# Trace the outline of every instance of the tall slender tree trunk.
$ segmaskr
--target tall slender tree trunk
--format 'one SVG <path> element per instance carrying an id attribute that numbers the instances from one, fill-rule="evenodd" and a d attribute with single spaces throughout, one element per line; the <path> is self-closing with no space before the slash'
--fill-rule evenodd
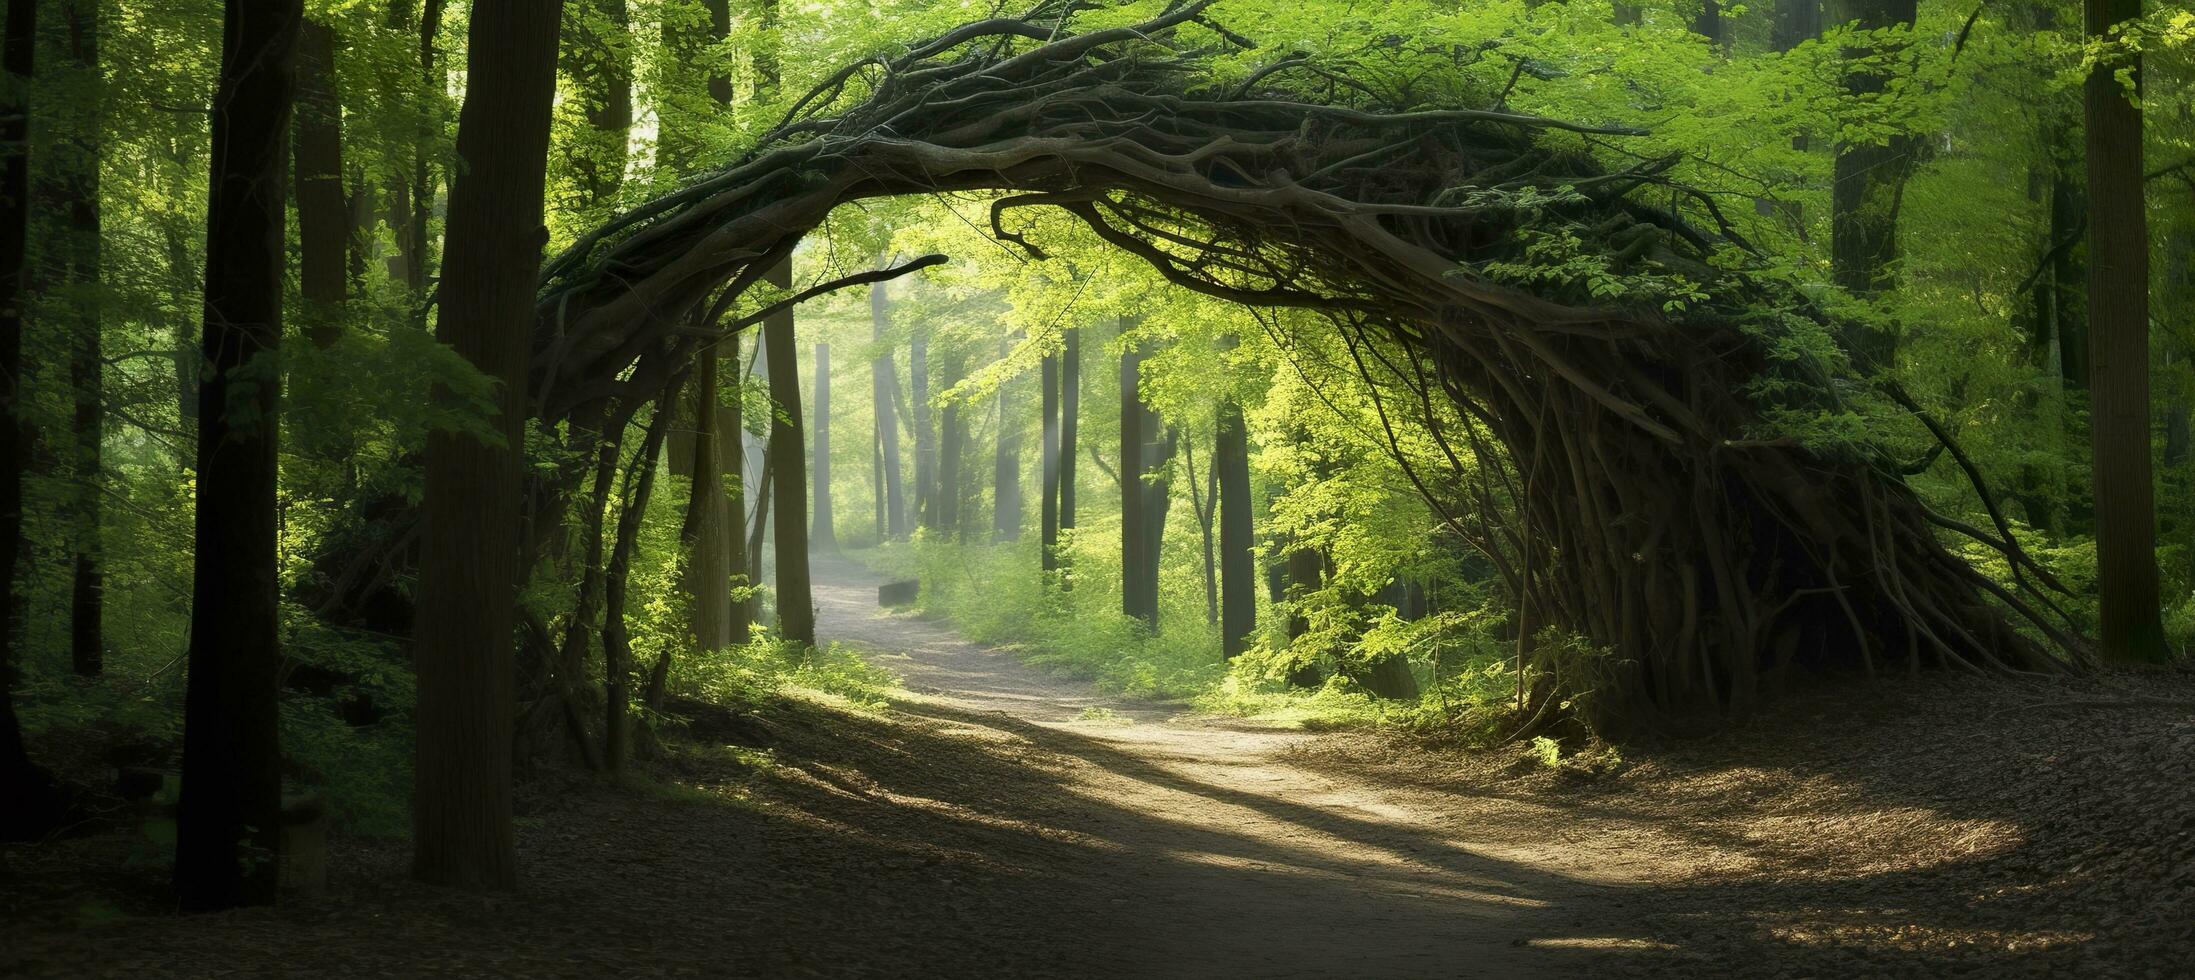
<path id="1" fill-rule="evenodd" d="M 440 141 L 439 127 L 418 133 L 409 171 L 391 182 L 387 199 L 389 221 L 397 245 L 389 260 L 389 274 L 416 293 L 424 289 L 432 260 L 430 235 L 436 184 L 432 146 Z M 438 108 L 445 79 L 436 44 L 446 0 L 423 0 L 417 19 L 411 17 L 412 0 L 392 0 L 390 23 L 415 27 L 420 88 L 414 95 L 428 109 Z"/>
<path id="2" fill-rule="evenodd" d="M 728 514 L 729 504 L 722 484 L 723 466 L 719 456 L 726 440 L 719 428 L 721 417 L 718 403 L 720 357 L 712 348 L 698 355 L 693 368 L 691 416 L 695 421 L 690 496 L 681 538 L 686 554 L 684 581 L 690 604 L 689 616 L 697 651 L 723 649 L 731 643 L 729 540 L 732 536 Z"/>
<path id="3" fill-rule="evenodd" d="M 935 499 L 936 493 L 937 449 L 932 417 L 927 356 L 928 339 L 926 326 L 918 325 L 910 341 L 910 406 L 914 424 L 915 446 L 915 502 L 922 527 L 933 530 L 937 529 Z"/>
<path id="4" fill-rule="evenodd" d="M 1213 464 L 1219 488 L 1218 499 L 1220 534 L 1221 623 L 1223 655 L 1230 659 L 1245 651 L 1255 630 L 1257 577 L 1254 550 L 1254 522 L 1251 510 L 1247 428 L 1240 405 L 1230 400 L 1222 402 L 1217 423 Z"/>
<path id="5" fill-rule="evenodd" d="M 896 369 L 890 353 L 881 347 L 889 325 L 889 299 L 885 284 L 880 282 L 870 286 L 869 298 L 872 321 L 872 340 L 880 346 L 876 357 L 872 362 L 873 406 L 882 472 L 881 477 L 885 501 L 883 525 L 879 533 L 891 540 L 904 540 L 908 534 L 906 502 L 901 465 L 899 435 L 893 394 L 896 389 Z"/>
<path id="6" fill-rule="evenodd" d="M 1075 495 L 1078 460 L 1077 451 L 1079 412 L 1079 380 L 1080 374 L 1079 329 L 1066 330 L 1060 364 L 1061 390 L 1061 408 L 1059 430 L 1058 473 L 1059 488 L 1058 525 L 1063 537 L 1076 526 L 1076 504 Z"/>
<path id="7" fill-rule="evenodd" d="M 22 648 L 23 606 L 18 577 L 25 551 L 22 532 L 22 491 L 28 441 L 19 394 L 22 389 L 24 312 L 27 301 L 27 246 L 31 210 L 28 158 L 29 93 L 34 59 L 36 0 L 8 0 L 0 56 L 7 84 L 0 92 L 0 797 L 10 802 L 0 808 L 0 841 L 22 841 L 42 836 L 54 820 L 52 778 L 29 759 L 13 702 L 17 659 Z"/>
<path id="8" fill-rule="evenodd" d="M 997 395 L 998 426 L 995 440 L 993 483 L 993 540 L 1002 542 L 1018 540 L 1023 520 L 1021 485 L 1021 427 L 1014 413 L 1017 407 L 1011 397 L 1012 385 L 1010 379 L 1001 383 Z"/>
<path id="9" fill-rule="evenodd" d="M 517 587 L 527 365 L 533 332 L 533 287 L 547 233 L 542 224 L 546 161 L 555 84 L 561 0 L 475 0 L 467 56 L 467 96 L 460 117 L 457 152 L 460 163 L 451 185 L 437 338 L 498 384 L 490 425 L 503 437 L 498 446 L 455 431 L 430 434 L 426 450 L 420 566 L 415 631 L 418 695 L 413 875 L 430 883 L 496 889 L 515 887 L 516 859 L 511 825 L 512 629 Z"/>
<path id="10" fill-rule="evenodd" d="M 78 489 L 71 504 L 71 660 L 75 674 L 97 676 L 103 669 L 105 646 L 103 627 L 104 572 L 102 503 L 106 484 L 103 449 L 105 417 L 100 169 L 102 160 L 105 92 L 100 79 L 99 43 L 100 21 L 96 0 L 66 0 L 58 5 L 60 45 L 70 83 L 97 92 L 89 110 L 56 122 L 62 137 L 55 141 L 54 198 L 67 223 L 55 252 L 62 292 L 50 306 L 60 313 L 70 340 L 71 432 Z"/>
<path id="11" fill-rule="evenodd" d="M 956 531 L 964 541 L 966 533 L 960 522 L 963 498 L 963 472 L 967 432 L 962 405 L 956 400 L 948 402 L 939 409 L 937 484 L 932 499 L 934 513 L 931 525 L 941 531 Z M 962 379 L 965 357 L 957 352 L 949 352 L 940 362 L 939 390 L 948 391 Z"/>
<path id="12" fill-rule="evenodd" d="M 1057 567 L 1057 550 L 1059 541 L 1060 447 L 1060 393 L 1059 358 L 1048 354 L 1042 361 L 1040 369 L 1041 386 L 1040 471 L 1041 492 L 1040 513 L 1040 564 L 1043 571 L 1050 572 Z"/>
<path id="13" fill-rule="evenodd" d="M 209 910 L 274 900 L 281 783 L 276 686 L 280 663 L 276 499 L 285 209 L 283 172 L 296 75 L 295 47 L 302 14 L 300 0 L 230 0 L 224 18 L 221 74 L 214 98 L 197 457 L 196 542 L 191 634 L 187 654 L 183 759 L 174 876 L 179 898 L 186 909 Z"/>
<path id="14" fill-rule="evenodd" d="M 1139 345 L 1123 352 L 1120 371 L 1121 401 L 1122 578 L 1124 614 L 1140 620 L 1155 631 L 1158 627 L 1160 552 L 1166 515 L 1171 499 L 1169 483 L 1148 478 L 1166 472 L 1179 437 L 1169 429 L 1162 436 L 1158 418 L 1143 404 L 1140 394 L 1140 365 L 1146 355 Z"/>
<path id="15" fill-rule="evenodd" d="M 814 645 L 815 638 L 810 589 L 808 528 L 805 514 L 807 493 L 796 343 L 790 311 L 771 316 L 765 325 L 766 355 L 769 389 L 777 408 L 772 420 L 769 446 L 772 495 L 776 502 L 774 545 L 777 604 L 781 638 L 804 645 Z M 770 279 L 780 288 L 790 288 L 789 267 L 774 270 Z"/>
<path id="16" fill-rule="evenodd" d="M 633 78 L 629 13 L 626 0 L 574 0 L 565 6 L 560 58 L 584 125 L 557 142 L 557 148 L 566 161 L 575 187 L 574 209 L 589 225 L 606 218 L 615 207 L 627 164 L 627 149 L 633 118 Z M 683 170 L 688 162 L 668 153 L 663 162 L 675 170 Z"/>
<path id="17" fill-rule="evenodd" d="M 811 547 L 829 552 L 837 551 L 833 511 L 831 501 L 830 444 L 830 353 L 828 343 L 819 342 L 814 345 L 815 381 L 813 396 L 813 512 L 811 516 Z"/>
<path id="18" fill-rule="evenodd" d="M 724 340 L 725 358 L 721 374 L 731 379 L 735 389 L 719 408 L 718 432 L 722 441 L 723 477 L 732 482 L 718 485 L 725 507 L 723 531 L 727 547 L 725 565 L 729 576 L 737 576 L 737 581 L 728 581 L 729 600 L 727 643 L 740 646 L 750 641 L 755 612 L 752 585 L 759 579 L 748 569 L 750 552 L 746 539 L 747 457 L 740 338 L 735 335 Z"/>
<path id="19" fill-rule="evenodd" d="M 1899 134 L 1880 142 L 1841 141 L 1836 149 L 1832 190 L 1832 277 L 1835 283 L 1859 297 L 1872 297 L 1895 286 L 1898 216 L 1905 183 L 1913 168 L 1918 141 L 1911 135 Z M 1900 59 L 1916 20 L 1916 0 L 1831 0 L 1831 14 L 1838 23 L 1855 23 L 1859 29 L 1881 31 L 1905 28 L 1896 39 L 1845 49 L 1845 95 L 1856 100 L 1882 100 L 1892 91 L 1892 76 L 1877 66 L 1885 59 Z M 1864 371 L 1884 371 L 1894 365 L 1897 342 L 1894 331 L 1865 326 L 1852 340 L 1856 361 Z"/>
<path id="20" fill-rule="evenodd" d="M 350 217 L 343 186 L 344 171 L 340 100 L 335 73 L 336 34 L 329 25 L 308 19 L 301 29 L 299 44 L 299 85 L 295 139 L 295 180 L 298 220 L 299 272 L 305 335 L 316 347 L 332 346 L 341 334 L 348 289 Z"/>
<path id="21" fill-rule="evenodd" d="M 2110 660 L 2154 663 L 2169 658 L 2161 623 L 2151 456 L 2149 350 L 2149 246 L 2144 195 L 2143 119 L 2139 100 L 2140 54 L 2119 52 L 2093 66 L 2085 84 L 2086 154 L 2091 215 L 2088 337 L 2095 507 L 2097 523 L 2101 653 Z M 2091 42 L 2120 42 L 2126 24 L 2141 17 L 2141 0 L 2087 0 L 2083 25 Z M 2132 69 L 2136 88 L 2131 94 L 2116 76 L 2122 69 Z"/>
<path id="22" fill-rule="evenodd" d="M 771 429 L 770 452 L 773 459 L 773 490 L 777 500 L 775 551 L 780 637 L 809 647 L 816 643 L 810 581 L 806 489 L 794 314 L 791 307 L 765 320 L 769 389 L 779 408 Z M 779 0 L 761 0 L 763 49 L 755 58 L 762 96 L 774 96 L 779 83 Z M 782 290 L 791 288 L 793 267 L 789 257 L 769 272 L 766 281 Z"/>
<path id="23" fill-rule="evenodd" d="M 605 677 L 605 770 L 614 773 L 621 771 L 628 751 L 630 687 L 633 656 L 625 616 L 632 561 L 652 491 L 653 481 L 671 418 L 676 414 L 669 398 L 655 409 L 640 448 L 627 473 L 615 543 L 605 573 L 605 605 L 602 637 Z"/>

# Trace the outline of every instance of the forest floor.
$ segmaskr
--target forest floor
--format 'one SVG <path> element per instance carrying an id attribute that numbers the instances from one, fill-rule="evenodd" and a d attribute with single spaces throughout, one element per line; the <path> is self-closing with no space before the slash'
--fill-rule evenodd
<path id="1" fill-rule="evenodd" d="M 1463 751 L 1372 733 L 1310 733 L 1187 714 L 1174 706 L 1108 699 L 961 639 L 946 624 L 875 609 L 875 576 L 847 564 L 819 564 L 820 629 L 903 676 L 910 693 L 883 712 L 800 698 L 746 712 L 687 702 L 647 780 L 620 787 L 576 773 L 537 773 L 520 788 L 523 883 L 515 895 L 480 897 L 408 884 L 399 842 L 342 841 L 328 895 L 285 907 L 187 918 L 165 915 L 132 835 L 115 831 L 0 853 L 0 976 L 792 976 L 992 977 L 2081 976 L 2175 977 L 2195 973 L 2195 679 L 2183 674 L 2011 682 L 1937 676 L 1781 698 L 1756 720 L 1699 739 L 1625 747 L 1625 760 L 1548 767 L 1525 751 Z"/>

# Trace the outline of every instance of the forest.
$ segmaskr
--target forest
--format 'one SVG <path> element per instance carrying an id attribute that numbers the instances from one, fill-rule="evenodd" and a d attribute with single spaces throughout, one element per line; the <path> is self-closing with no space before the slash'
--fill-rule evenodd
<path id="1" fill-rule="evenodd" d="M 0 72 L 0 976 L 1010 977 L 2181 976 L 2195 970 L 2195 8 L 2116 0 L 7 0 Z"/>

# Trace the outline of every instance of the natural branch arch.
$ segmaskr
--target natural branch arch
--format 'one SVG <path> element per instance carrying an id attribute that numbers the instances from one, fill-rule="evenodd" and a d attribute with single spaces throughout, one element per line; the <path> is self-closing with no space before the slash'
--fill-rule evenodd
<path id="1" fill-rule="evenodd" d="M 2026 598 L 1981 575 L 1934 536 L 1944 526 L 1979 537 L 2037 573 L 2014 542 L 1932 514 L 1884 454 L 1863 449 L 1826 453 L 1760 431 L 1773 412 L 1838 409 L 1842 359 L 1788 354 L 1835 328 L 1786 287 L 1710 260 L 1745 247 L 1708 196 L 1670 181 L 1671 158 L 1614 170 L 1595 159 L 1588 141 L 1630 132 L 1494 111 L 1407 104 L 1294 57 L 1277 60 L 1229 90 L 1204 82 L 1202 45 L 1246 43 L 1206 20 L 1213 0 L 1179 4 L 1143 25 L 1074 32 L 1075 2 L 1040 2 L 1029 15 L 971 24 L 896 56 L 867 60 L 832 75 L 738 162 L 589 234 L 546 267 L 532 392 L 541 419 L 560 420 L 603 400 L 653 396 L 709 338 L 685 327 L 706 303 L 714 323 L 840 204 L 869 198 L 950 191 L 997 191 L 994 233 L 1041 257 L 1005 220 L 1016 207 L 1059 207 L 1180 285 L 1242 304 L 1318 309 L 1421 396 L 1448 398 L 1483 455 L 1508 468 L 1507 490 L 1428 487 L 1458 508 L 1521 507 L 1526 535 L 1450 519 L 1453 530 L 1522 559 L 1502 565 L 1531 628 L 1556 625 L 1617 653 L 1582 673 L 1548 677 L 1542 693 L 1614 692 L 1603 707 L 1743 709 L 1763 672 L 1794 662 L 1829 668 L 1930 663 L 2003 670 L 2046 670 L 2062 662 L 2011 624 L 2016 617 L 2069 650 L 2074 643 Z M 1523 263 L 1531 235 L 1576 229 L 1611 274 L 1681 276 L 1713 294 L 1684 312 L 1592 302 L 1559 278 L 1527 288 L 1496 276 L 1497 263 Z M 1721 228 L 1708 233 L 1634 192 L 1650 184 Z"/>

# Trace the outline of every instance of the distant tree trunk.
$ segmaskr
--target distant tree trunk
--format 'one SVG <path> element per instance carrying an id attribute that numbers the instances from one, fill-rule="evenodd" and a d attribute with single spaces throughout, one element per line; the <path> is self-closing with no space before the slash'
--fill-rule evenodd
<path id="1" fill-rule="evenodd" d="M 17 657 L 22 647 L 24 608 L 18 577 L 25 551 L 22 530 L 23 480 L 29 441 L 18 393 L 22 390 L 24 309 L 27 302 L 27 251 L 31 206 L 29 190 L 28 143 L 29 92 L 33 65 L 36 0 L 8 0 L 0 63 L 8 78 L 0 102 L 0 798 L 10 802 L 0 808 L 0 842 L 41 838 L 55 820 L 52 777 L 29 759 L 13 703 Z"/>
<path id="2" fill-rule="evenodd" d="M 1894 285 L 1899 207 L 1918 143 L 1914 136 L 1901 134 L 1880 142 L 1839 142 L 1836 148 L 1832 194 L 1832 277 L 1835 283 L 1859 297 L 1873 297 Z M 1916 0 L 1831 0 L 1837 23 L 1856 23 L 1861 30 L 1907 29 L 1904 40 L 1844 49 L 1844 87 L 1848 98 L 1880 100 L 1891 90 L 1892 76 L 1875 65 L 1900 58 L 1916 19 Z M 1853 340 L 1855 360 L 1864 371 L 1882 371 L 1894 366 L 1896 350 L 1895 333 L 1867 326 Z"/>
<path id="3" fill-rule="evenodd" d="M 964 491 L 962 478 L 967 436 L 962 407 L 958 401 L 948 401 L 939 411 L 939 436 L 936 484 L 932 499 L 933 509 L 932 526 L 938 530 L 959 532 L 962 541 L 967 537 L 960 521 Z M 940 391 L 948 391 L 963 378 L 964 356 L 954 351 L 943 358 L 940 365 Z"/>
<path id="4" fill-rule="evenodd" d="M 1247 428 L 1240 405 L 1231 400 L 1222 402 L 1217 423 L 1213 465 L 1219 488 L 1221 615 L 1223 655 L 1230 659 L 1245 651 L 1255 630 L 1257 578 L 1255 564 L 1248 455 Z"/>
<path id="5" fill-rule="evenodd" d="M 2160 662 L 2170 657 L 2161 625 L 2151 458 L 2148 294 L 2149 280 L 2142 111 L 2138 99 L 2141 64 L 2139 53 L 2108 56 L 2092 67 L 2085 84 L 2086 154 L 2091 223 L 2088 287 L 2088 336 L 2095 509 L 2097 526 L 2101 653 L 2109 659 L 2125 662 Z M 2141 0 L 2088 0 L 2083 24 L 2090 42 L 2120 42 L 2126 24 L 2141 17 Z M 2121 69 L 2132 69 L 2137 90 L 2130 94 L 2116 76 Z"/>
<path id="6" fill-rule="evenodd" d="M 299 85 L 295 140 L 295 183 L 304 335 L 317 347 L 326 348 L 336 342 L 343 328 L 348 286 L 350 217 L 343 186 L 344 167 L 340 101 L 335 74 L 336 35 L 328 25 L 309 19 L 301 29 L 299 43 Z"/>
<path id="7" fill-rule="evenodd" d="M 993 533 L 995 542 L 1018 541 L 1023 520 L 1020 477 L 1022 435 L 1019 421 L 1015 415 L 1016 406 L 1010 396 L 1011 384 L 1010 380 L 1001 382 L 997 395 L 998 424 L 995 442 L 993 484 Z"/>
<path id="8" fill-rule="evenodd" d="M 1789 52 L 1805 41 L 1818 37 L 1821 29 L 1822 0 L 1776 0 L 1770 32 L 1770 46 L 1776 52 Z"/>
<path id="9" fill-rule="evenodd" d="M 577 193 L 572 206 L 588 224 L 606 218 L 613 209 L 622 186 L 633 114 L 633 77 L 627 0 L 575 0 L 565 6 L 560 59 L 585 126 L 554 144 L 566 160 Z M 671 152 L 663 162 L 676 172 L 686 169 L 687 162 Z M 667 146 L 677 146 L 676 141 L 664 141 Z"/>
<path id="10" fill-rule="evenodd" d="M 652 491 L 653 480 L 671 417 L 675 414 L 671 400 L 667 398 L 656 409 L 646 431 L 643 442 L 626 475 L 617 535 L 605 574 L 606 591 L 602 640 L 604 659 L 606 702 L 604 768 L 613 773 L 621 771 L 627 753 L 632 653 L 625 617 L 631 564 Z"/>
<path id="11" fill-rule="evenodd" d="M 723 475 L 733 482 L 718 485 L 724 504 L 725 566 L 728 576 L 737 576 L 739 581 L 727 581 L 729 597 L 727 644 L 742 645 L 749 643 L 756 610 L 752 587 L 759 577 L 748 570 L 750 550 L 745 537 L 747 484 L 747 455 L 740 339 L 735 335 L 724 340 L 725 357 L 721 376 L 730 378 L 734 387 L 731 397 L 720 404 L 717 428 L 722 441 Z"/>
<path id="12" fill-rule="evenodd" d="M 922 527 L 935 530 L 936 510 L 934 503 L 937 469 L 937 449 L 932 419 L 927 358 L 927 327 L 918 325 L 910 341 L 910 399 L 915 431 L 915 501 Z"/>
<path id="13" fill-rule="evenodd" d="M 889 299 L 884 282 L 871 285 L 869 295 L 872 320 L 872 338 L 879 346 L 877 357 L 872 362 L 873 402 L 885 500 L 885 515 L 880 534 L 891 540 L 904 540 L 908 534 L 906 502 L 901 467 L 899 435 L 893 395 L 897 387 L 895 369 L 890 353 L 881 346 L 889 326 Z"/>
<path id="14" fill-rule="evenodd" d="M 409 174 L 392 181 L 387 201 L 389 222 L 395 234 L 396 248 L 389 261 L 389 274 L 416 293 L 424 289 L 431 262 L 430 234 L 436 183 L 432 165 L 433 129 L 417 133 Z M 414 95 L 431 107 L 438 102 L 446 79 L 438 61 L 437 41 L 446 0 L 424 0 L 416 22 L 410 15 L 412 0 L 392 0 L 391 23 L 416 27 L 420 90 Z"/>
<path id="15" fill-rule="evenodd" d="M 102 505 L 106 484 L 103 459 L 104 411 L 103 302 L 100 191 L 104 114 L 103 97 L 56 123 L 63 135 L 57 142 L 54 174 L 55 208 L 65 214 L 67 227 L 56 250 L 62 289 L 54 308 L 62 314 L 70 340 L 73 466 L 79 486 L 72 504 L 71 660 L 75 674 L 94 677 L 102 672 L 104 663 Z M 97 85 L 99 76 L 99 13 L 94 0 L 66 0 L 59 4 L 61 45 L 72 85 Z"/>
<path id="16" fill-rule="evenodd" d="M 1184 448 L 1185 461 L 1190 487 L 1190 502 L 1199 528 L 1203 554 L 1202 566 L 1207 625 L 1216 628 L 1220 622 L 1219 577 L 1215 536 L 1218 504 L 1218 487 L 1216 470 L 1208 467 L 1205 481 L 1206 491 L 1200 491 L 1192 443 Z"/>
<path id="17" fill-rule="evenodd" d="M 812 518 L 811 547 L 834 553 L 837 549 L 831 501 L 830 444 L 829 426 L 830 404 L 829 344 L 819 341 L 814 347 L 815 375 L 813 422 L 813 493 L 814 501 Z"/>
<path id="18" fill-rule="evenodd" d="M 1721 7 L 1717 0 L 1700 0 L 1700 10 L 1694 16 L 1691 26 L 1692 31 L 1705 39 L 1719 51 L 1725 47 L 1726 40 Z"/>
<path id="19" fill-rule="evenodd" d="M 276 890 L 281 781 L 276 684 L 280 660 L 277 534 L 278 358 L 283 306 L 285 153 L 296 75 L 295 48 L 302 13 L 300 0 L 231 1 L 225 11 L 221 74 L 214 97 L 197 458 L 196 550 L 190 639 L 187 656 L 182 773 L 174 879 L 184 909 L 211 910 L 273 901 Z"/>
<path id="20" fill-rule="evenodd" d="M 770 525 L 770 502 L 774 495 L 774 473 L 777 454 L 770 451 L 765 443 L 764 460 L 760 468 L 756 505 L 747 541 L 748 575 L 750 583 L 760 583 L 762 579 L 765 535 Z"/>
<path id="21" fill-rule="evenodd" d="M 1048 354 L 1041 363 L 1040 481 L 1041 485 L 1040 518 L 1040 567 L 1049 573 L 1057 567 L 1057 550 L 1059 537 L 1060 453 L 1060 393 L 1059 358 Z"/>
<path id="22" fill-rule="evenodd" d="M 1059 430 L 1058 473 L 1058 527 L 1063 534 L 1076 526 L 1075 478 L 1078 464 L 1077 445 L 1079 410 L 1079 330 L 1071 328 L 1065 331 L 1064 346 L 1060 361 L 1061 379 L 1061 409 Z"/>
<path id="23" fill-rule="evenodd" d="M 491 424 L 502 437 L 500 445 L 448 430 L 431 434 L 426 447 L 418 600 L 414 633 L 418 682 L 413 875 L 429 883 L 496 889 L 515 887 L 516 859 L 511 825 L 512 629 L 517 587 L 527 365 L 534 325 L 531 299 L 547 232 L 542 223 L 547 151 L 554 94 L 560 0 L 476 0 L 472 12 L 466 71 L 468 86 L 458 132 L 458 167 L 451 184 L 437 336 L 482 374 L 499 381 Z"/>

